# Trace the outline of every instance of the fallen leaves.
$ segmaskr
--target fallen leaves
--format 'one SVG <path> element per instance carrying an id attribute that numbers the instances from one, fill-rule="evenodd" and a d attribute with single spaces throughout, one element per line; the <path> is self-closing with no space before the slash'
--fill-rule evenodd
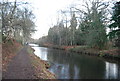
<path id="1" fill-rule="evenodd" d="M 16 53 L 22 46 L 22 45 L 14 40 L 12 44 L 8 42 L 4 43 L 2 43 L 2 70 L 5 71 L 6 71 L 8 64 L 11 60 L 16 54 Z M 13 40 L 12 38 L 11 40 Z"/>
<path id="2" fill-rule="evenodd" d="M 30 54 L 31 61 L 34 68 L 35 68 L 35 72 L 37 77 L 37 79 L 56 79 L 54 74 L 48 71 L 47 68 L 50 67 L 50 66 L 47 61 L 42 60 L 34 54 Z"/>

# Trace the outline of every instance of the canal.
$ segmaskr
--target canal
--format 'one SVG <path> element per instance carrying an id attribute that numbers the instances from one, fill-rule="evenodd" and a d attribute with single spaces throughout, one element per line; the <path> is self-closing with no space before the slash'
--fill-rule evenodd
<path id="1" fill-rule="evenodd" d="M 34 46 L 35 47 L 31 47 L 36 51 L 34 53 L 43 60 L 44 60 L 48 61 L 51 65 L 51 68 L 50 66 L 49 71 L 54 73 L 56 75 L 57 79 L 120 79 L 120 64 L 117 62 L 111 62 L 100 59 L 96 57 L 88 56 L 80 54 L 72 53 L 62 50 L 53 49 L 44 47 L 40 47 Z"/>

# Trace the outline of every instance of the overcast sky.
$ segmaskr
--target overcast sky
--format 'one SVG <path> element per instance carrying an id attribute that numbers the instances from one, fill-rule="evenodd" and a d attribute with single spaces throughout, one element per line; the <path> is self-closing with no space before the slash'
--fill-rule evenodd
<path id="1" fill-rule="evenodd" d="M 48 33 L 48 29 L 49 31 L 50 26 L 53 26 L 51 25 L 56 23 L 57 11 L 64 8 L 68 7 L 71 3 L 73 3 L 74 0 L 31 0 L 32 3 L 34 8 L 35 8 L 34 11 L 36 18 L 36 22 L 35 23 L 37 27 L 36 26 L 37 31 L 33 35 L 32 37 L 36 39 L 37 39 L 43 36 L 43 35 L 47 35 Z"/>

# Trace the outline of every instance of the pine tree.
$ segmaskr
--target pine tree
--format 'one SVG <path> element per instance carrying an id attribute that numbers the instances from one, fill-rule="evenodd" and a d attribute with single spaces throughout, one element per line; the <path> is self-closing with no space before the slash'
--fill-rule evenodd
<path id="1" fill-rule="evenodd" d="M 111 21 L 113 22 L 113 23 L 109 25 L 109 27 L 111 30 L 111 32 L 109 34 L 109 38 L 111 39 L 115 39 L 116 40 L 115 44 L 116 42 L 116 46 L 120 48 L 120 1 L 118 2 L 116 2 L 113 8 L 113 13 Z"/>

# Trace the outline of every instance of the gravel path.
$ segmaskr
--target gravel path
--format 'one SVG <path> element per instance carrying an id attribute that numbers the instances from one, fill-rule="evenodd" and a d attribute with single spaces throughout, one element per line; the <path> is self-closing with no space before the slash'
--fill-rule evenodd
<path id="1" fill-rule="evenodd" d="M 3 74 L 3 78 L 6 79 L 35 79 L 35 76 L 33 75 L 35 75 L 33 66 L 32 66 L 30 61 L 31 61 L 29 57 L 29 55 L 27 51 L 27 46 L 25 47 L 22 49 L 21 48 L 21 52 L 20 50 L 17 55 L 13 58 L 11 62 L 9 63 L 7 71 Z"/>

